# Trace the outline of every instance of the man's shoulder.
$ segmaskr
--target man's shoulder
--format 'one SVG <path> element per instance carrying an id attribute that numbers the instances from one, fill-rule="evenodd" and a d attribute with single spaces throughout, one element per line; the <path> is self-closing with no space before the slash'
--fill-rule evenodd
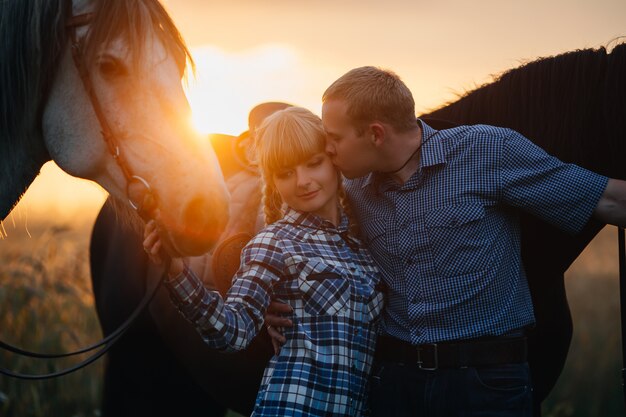
<path id="1" fill-rule="evenodd" d="M 498 152 L 505 140 L 512 135 L 518 133 L 508 128 L 483 124 L 478 124 L 474 125 L 466 125 L 440 131 L 443 135 L 441 141 L 447 155 L 460 155 L 467 151 L 472 152 L 472 150 L 481 154 L 486 153 Z"/>
<path id="2" fill-rule="evenodd" d="M 473 125 L 464 125 L 440 131 L 447 139 L 455 141 L 495 140 L 500 140 L 512 134 L 514 132 L 509 128 L 484 124 L 475 124 Z"/>

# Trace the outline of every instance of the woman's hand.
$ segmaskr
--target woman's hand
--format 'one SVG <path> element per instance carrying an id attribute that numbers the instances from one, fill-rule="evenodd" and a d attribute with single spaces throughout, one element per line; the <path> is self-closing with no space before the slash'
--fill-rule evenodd
<path id="1" fill-rule="evenodd" d="M 158 265 L 160 265 L 163 261 L 160 254 L 161 253 L 162 245 L 160 237 L 154 220 L 150 220 L 146 225 L 144 232 L 144 237 L 143 246 L 151 261 Z M 168 273 L 170 277 L 174 277 L 183 272 L 183 263 L 181 258 L 172 258 Z"/>

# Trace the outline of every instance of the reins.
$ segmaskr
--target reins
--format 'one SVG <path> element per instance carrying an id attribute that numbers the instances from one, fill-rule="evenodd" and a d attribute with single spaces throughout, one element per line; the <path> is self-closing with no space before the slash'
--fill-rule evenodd
<path id="1" fill-rule="evenodd" d="M 625 229 L 618 227 L 618 251 L 619 265 L 620 299 L 621 321 L 622 358 L 623 362 L 622 375 L 622 383 L 624 399 L 626 404 L 626 258 Z"/>
<path id="2" fill-rule="evenodd" d="M 70 33 L 72 56 L 75 65 L 99 123 L 103 137 L 109 151 L 121 170 L 126 180 L 127 188 L 127 195 L 130 205 L 141 214 L 143 208 L 141 202 L 134 202 L 130 196 L 129 189 L 131 183 L 136 182 L 140 183 L 152 197 L 153 203 L 158 204 L 155 192 L 144 178 L 134 174 L 122 155 L 119 141 L 113 132 L 103 111 L 84 61 L 83 40 L 79 40 L 76 32 L 77 28 L 90 24 L 94 19 L 95 13 L 88 13 L 69 17 L 66 28 Z M 164 271 L 161 277 L 152 287 L 147 289 L 146 294 L 130 316 L 112 333 L 98 342 L 72 352 L 62 353 L 43 353 L 28 351 L 4 342 L 0 340 L 0 348 L 21 356 L 43 359 L 56 359 L 73 356 L 93 351 L 100 348 L 89 357 L 70 367 L 55 372 L 44 374 L 25 374 L 0 367 L 0 374 L 20 379 L 35 380 L 48 379 L 66 375 L 82 368 L 92 363 L 108 352 L 111 348 L 132 325 L 153 299 L 161 285 L 167 276 L 171 259 L 167 256 L 161 255 L 164 260 Z"/>
<path id="3" fill-rule="evenodd" d="M 147 307 L 155 296 L 157 292 L 166 278 L 171 259 L 167 258 L 164 264 L 165 269 L 161 276 L 146 293 L 141 301 L 130 316 L 112 333 L 98 342 L 84 348 L 72 352 L 56 354 L 41 353 L 24 350 L 11 345 L 4 342 L 0 342 L 0 348 L 14 353 L 23 356 L 42 359 L 55 359 L 72 356 L 92 351 L 102 346 L 102 348 L 94 353 L 90 356 L 77 364 L 61 370 L 46 374 L 25 374 L 0 367 L 0 374 L 16 378 L 28 380 L 37 380 L 48 379 L 63 376 L 78 370 L 94 362 L 110 350 L 110 349 L 132 325 L 138 317 Z"/>

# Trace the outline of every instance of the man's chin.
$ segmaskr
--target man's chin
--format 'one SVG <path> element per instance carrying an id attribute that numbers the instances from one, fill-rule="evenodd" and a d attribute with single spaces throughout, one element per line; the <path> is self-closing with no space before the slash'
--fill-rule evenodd
<path id="1" fill-rule="evenodd" d="M 349 171 L 340 170 L 344 178 L 349 179 L 355 179 L 360 177 L 364 175 L 358 175 L 358 173 Z"/>

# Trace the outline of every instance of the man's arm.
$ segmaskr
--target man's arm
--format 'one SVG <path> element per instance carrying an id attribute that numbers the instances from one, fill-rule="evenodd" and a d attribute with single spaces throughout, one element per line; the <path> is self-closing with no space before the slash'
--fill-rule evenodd
<path id="1" fill-rule="evenodd" d="M 626 227 L 626 181 L 615 179 L 609 179 L 606 187 L 593 213 L 594 218 L 608 224 L 610 224 L 622 227 Z"/>
<path id="2" fill-rule="evenodd" d="M 269 306 L 265 315 L 265 323 L 276 355 L 278 355 L 283 344 L 286 343 L 286 339 L 282 333 L 282 328 L 287 327 L 293 327 L 293 322 L 289 319 L 282 316 L 285 314 L 291 314 L 293 310 L 290 305 L 275 301 L 272 301 Z"/>

